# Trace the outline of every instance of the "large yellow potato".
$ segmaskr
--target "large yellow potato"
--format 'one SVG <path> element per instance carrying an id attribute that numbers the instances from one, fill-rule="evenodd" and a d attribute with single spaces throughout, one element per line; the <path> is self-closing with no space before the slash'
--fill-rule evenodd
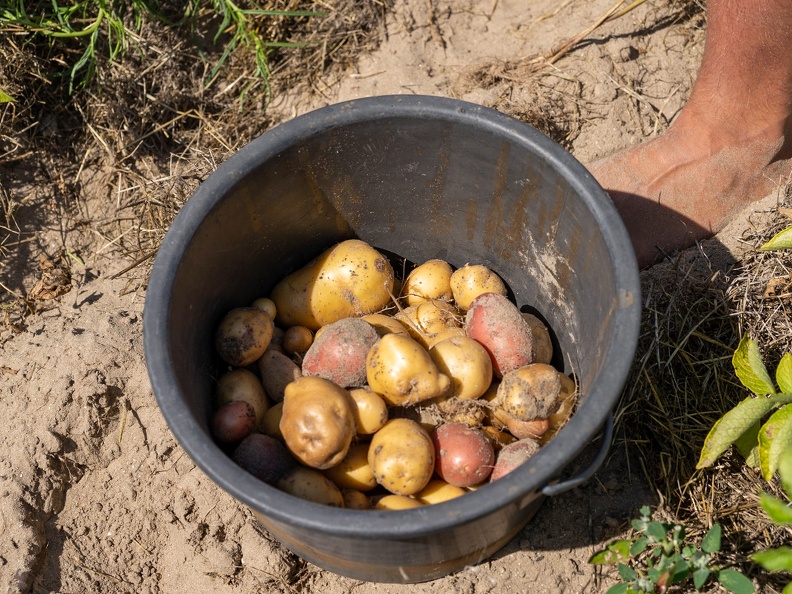
<path id="1" fill-rule="evenodd" d="M 429 354 L 439 371 L 450 377 L 452 382 L 451 396 L 461 399 L 475 399 L 481 397 L 487 390 L 491 384 L 493 375 L 492 364 L 489 354 L 477 341 L 465 336 L 457 336 L 440 341 L 430 348 Z"/>
<path id="2" fill-rule="evenodd" d="M 449 377 L 439 371 L 426 350 L 410 337 L 397 334 L 386 334 L 372 347 L 367 356 L 366 363 L 367 380 L 370 388 L 381 396 L 390 406 L 403 406 L 413 404 L 443 395 L 452 386 Z"/>
<path id="3" fill-rule="evenodd" d="M 450 283 L 455 303 L 460 310 L 466 311 L 474 299 L 481 294 L 491 292 L 506 296 L 507 292 L 505 285 L 498 275 L 484 265 L 468 265 L 456 270 L 451 276 Z"/>
<path id="4" fill-rule="evenodd" d="M 297 325 L 304 326 L 314 331 L 325 325 L 350 317 L 358 317 L 381 310 L 389 303 L 394 284 L 394 274 L 389 260 L 362 240 L 346 240 L 329 249 L 302 268 L 282 279 L 274 288 L 270 296 L 277 309 L 276 323 L 286 328 Z"/>
<path id="5" fill-rule="evenodd" d="M 391 420 L 373 436 L 368 453 L 368 462 L 378 483 L 393 494 L 407 496 L 419 492 L 428 484 L 434 470 L 435 450 L 430 435 L 416 422 L 408 419 L 399 418 Z"/>
<path id="6" fill-rule="evenodd" d="M 325 469 L 340 463 L 347 453 L 356 431 L 352 400 L 346 390 L 323 378 L 304 376 L 286 386 L 282 414 L 279 424 L 280 431 L 288 448 L 298 460 L 307 466 L 319 469 Z"/>
<path id="7" fill-rule="evenodd" d="M 428 300 L 436 300 L 451 301 L 453 297 L 450 284 L 450 280 L 453 270 L 447 262 L 437 259 L 432 259 L 420 265 L 409 274 L 402 287 L 401 294 L 409 306 L 416 305 Z"/>

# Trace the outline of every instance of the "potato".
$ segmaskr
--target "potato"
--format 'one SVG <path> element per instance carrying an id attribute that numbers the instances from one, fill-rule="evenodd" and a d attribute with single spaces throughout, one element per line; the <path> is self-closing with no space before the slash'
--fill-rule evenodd
<path id="1" fill-rule="evenodd" d="M 462 336 L 467 336 L 463 327 L 450 327 L 443 330 L 436 334 L 426 337 L 425 341 L 422 343 L 425 348 L 430 349 L 436 345 L 437 343 L 450 338 Z"/>
<path id="2" fill-rule="evenodd" d="M 272 320 L 275 320 L 277 312 L 275 304 L 271 299 L 264 297 L 255 300 L 251 305 L 251 307 L 263 311 L 269 315 Z"/>
<path id="3" fill-rule="evenodd" d="M 435 451 L 435 472 L 446 482 L 457 487 L 467 487 L 483 482 L 490 475 L 495 459 L 493 447 L 487 438 L 479 431 L 461 423 L 446 423 L 437 428 L 431 436 Z"/>
<path id="4" fill-rule="evenodd" d="M 384 308 L 390 300 L 394 284 L 394 272 L 386 257 L 361 240 L 346 240 L 332 247 L 300 269 L 286 277 L 276 284 L 270 296 L 277 308 L 276 322 L 284 328 L 301 325 L 315 331 L 321 327 L 345 318 L 357 317 L 376 312 Z"/>
<path id="5" fill-rule="evenodd" d="M 241 441 L 253 431 L 256 423 L 255 409 L 245 401 L 235 401 L 222 405 L 214 414 L 211 421 L 211 431 L 216 440 L 223 445 L 235 444 Z"/>
<path id="6" fill-rule="evenodd" d="M 286 386 L 293 381 L 302 376 L 301 368 L 283 353 L 273 349 L 268 349 L 262 356 L 257 363 L 263 386 L 266 393 L 273 402 L 282 402 L 284 397 Z"/>
<path id="7" fill-rule="evenodd" d="M 282 416 L 280 420 L 279 427 L 288 448 L 297 459 L 307 466 L 319 469 L 329 468 L 341 462 L 348 452 L 352 440 L 356 432 L 352 401 L 346 390 L 327 380 L 316 377 L 302 377 L 289 384 L 286 388 Z"/>
<path id="8" fill-rule="evenodd" d="M 548 431 L 541 436 L 540 443 L 544 444 L 551 440 L 564 425 L 571 415 L 577 399 L 577 390 L 575 381 L 563 374 L 558 374 L 561 381 L 561 391 L 559 397 L 560 402 L 557 410 L 548 418 L 549 426 Z"/>
<path id="9" fill-rule="evenodd" d="M 466 336 L 456 336 L 439 342 L 429 349 L 429 355 L 437 367 L 438 371 L 450 377 L 451 381 L 451 388 L 450 395 L 459 399 L 477 399 L 486 392 L 492 381 L 493 372 L 491 360 L 487 351 L 476 341 Z"/>
<path id="10" fill-rule="evenodd" d="M 354 412 L 358 436 L 371 435 L 380 429 L 388 421 L 388 409 L 386 403 L 378 394 L 367 388 L 354 388 L 348 391 L 354 402 L 353 412 Z"/>
<path id="11" fill-rule="evenodd" d="M 310 329 L 303 326 L 292 326 L 285 331 L 282 342 L 282 347 L 284 351 L 290 355 L 305 353 L 309 349 L 313 342 L 314 338 L 313 334 Z"/>
<path id="12" fill-rule="evenodd" d="M 243 368 L 239 368 L 222 375 L 218 380 L 215 392 L 215 402 L 217 408 L 230 402 L 240 401 L 247 402 L 254 409 L 256 421 L 256 427 L 260 426 L 265 413 L 269 409 L 269 405 L 264 388 L 259 378 L 252 372 Z"/>
<path id="13" fill-rule="evenodd" d="M 410 405 L 442 395 L 451 387 L 451 380 L 444 374 L 440 373 L 426 350 L 419 344 L 409 337 L 397 334 L 388 334 L 380 339 L 369 351 L 366 361 L 367 381 L 372 390 L 381 395 L 386 402 L 393 406 Z"/>
<path id="14" fill-rule="evenodd" d="M 523 439 L 503 447 L 499 452 L 496 459 L 495 465 L 490 476 L 490 482 L 496 481 L 526 462 L 539 451 L 540 445 L 535 440 L 529 439 Z"/>
<path id="15" fill-rule="evenodd" d="M 376 313 L 363 316 L 361 319 L 372 325 L 379 336 L 381 337 L 387 334 L 394 333 L 406 335 L 408 334 L 406 327 L 403 324 L 393 317 L 383 314 Z"/>
<path id="16" fill-rule="evenodd" d="M 291 471 L 296 463 L 294 459 L 283 444 L 279 441 L 269 436 L 257 433 L 252 433 L 238 444 L 232 455 L 233 461 L 248 472 L 266 483 L 273 485 Z"/>
<path id="17" fill-rule="evenodd" d="M 553 347 L 551 337 L 548 329 L 540 319 L 532 314 L 522 311 L 521 315 L 531 329 L 534 351 L 534 358 L 533 362 L 540 363 L 550 364 L 553 356 Z"/>
<path id="18" fill-rule="evenodd" d="M 548 430 L 550 425 L 549 419 L 534 419 L 526 421 L 516 419 L 504 414 L 502 418 L 505 420 L 506 427 L 510 433 L 518 439 L 523 439 L 527 438 L 538 439 L 544 436 Z"/>
<path id="19" fill-rule="evenodd" d="M 560 403 L 562 374 L 550 365 L 536 363 L 519 368 L 504 375 L 503 379 L 498 388 L 495 403 L 501 409 L 510 417 L 522 421 L 530 421 L 536 419 L 546 419 L 558 409 Z"/>
<path id="20" fill-rule="evenodd" d="M 467 493 L 465 489 L 452 485 L 442 480 L 436 479 L 432 479 L 422 490 L 415 495 L 415 499 L 426 505 L 435 504 L 453 499 Z"/>
<path id="21" fill-rule="evenodd" d="M 455 422 L 462 423 L 471 427 L 479 427 L 483 424 L 487 417 L 488 407 L 484 405 L 478 400 L 455 398 L 457 397 L 445 398 L 441 397 L 431 402 L 437 407 L 444 422 Z"/>
<path id="22" fill-rule="evenodd" d="M 341 489 L 353 489 L 364 492 L 374 489 L 377 485 L 373 472 L 368 463 L 368 458 L 369 443 L 355 443 L 350 446 L 347 454 L 340 463 L 323 471 L 324 475 L 331 480 Z"/>
<path id="23" fill-rule="evenodd" d="M 302 375 L 307 376 L 317 376 L 331 381 L 344 388 L 364 386 L 367 381 L 366 358 L 371 348 L 378 342 L 379 336 L 372 326 L 359 318 L 347 318 L 326 326 L 324 331 L 318 336 L 305 354 L 302 364 Z"/>
<path id="24" fill-rule="evenodd" d="M 353 489 L 341 489 L 341 493 L 343 498 L 345 508 L 363 510 L 371 509 L 371 503 L 369 500 L 368 496 L 360 491 Z"/>
<path id="25" fill-rule="evenodd" d="M 313 469 L 300 466 L 295 466 L 289 473 L 277 481 L 276 486 L 281 490 L 292 495 L 316 503 L 336 507 L 344 507 L 344 500 L 339 488 L 321 473 Z"/>
<path id="26" fill-rule="evenodd" d="M 499 378 L 513 370 L 533 362 L 534 356 L 533 336 L 530 328 L 515 305 L 505 297 L 494 293 L 485 293 L 476 298 L 471 304 L 466 314 L 465 325 L 466 335 L 483 345 L 490 355 L 492 362 L 494 375 Z"/>
<path id="27" fill-rule="evenodd" d="M 505 446 L 515 442 L 517 438 L 507 431 L 500 430 L 492 426 L 485 426 L 481 428 L 482 433 L 490 442 L 496 454 Z"/>
<path id="28" fill-rule="evenodd" d="M 266 412 L 260 425 L 262 433 L 277 439 L 283 442 L 283 437 L 279 425 L 283 410 L 283 403 L 281 402 L 275 404 Z"/>
<path id="29" fill-rule="evenodd" d="M 403 309 L 393 317 L 403 323 L 411 337 L 427 348 L 434 337 L 451 329 L 461 327 L 462 320 L 456 307 L 452 304 L 437 300 L 431 300 Z"/>
<path id="30" fill-rule="evenodd" d="M 215 348 L 220 357 L 227 363 L 235 367 L 244 367 L 256 361 L 265 351 L 270 342 L 273 332 L 273 321 L 265 312 L 254 308 L 236 308 L 227 313 L 218 326 L 215 333 Z"/>
<path id="31" fill-rule="evenodd" d="M 447 262 L 437 259 L 432 259 L 416 267 L 408 276 L 404 282 L 400 293 L 405 299 L 408 306 L 417 305 L 428 300 L 434 300 L 451 301 L 453 297 L 450 284 L 452 269 Z"/>
<path id="32" fill-rule="evenodd" d="M 484 293 L 495 293 L 505 297 L 507 293 L 505 285 L 501 279 L 491 270 L 484 265 L 467 265 L 454 271 L 450 279 L 450 284 L 454 300 L 458 308 L 463 311 L 467 311 L 475 298 Z"/>
<path id="33" fill-rule="evenodd" d="M 421 507 L 424 505 L 415 499 L 405 496 L 392 494 L 377 498 L 374 505 L 374 509 L 381 510 L 390 510 L 394 511 L 410 509 Z"/>
<path id="34" fill-rule="evenodd" d="M 434 470 L 435 450 L 430 436 L 417 422 L 406 419 L 392 419 L 373 436 L 368 453 L 368 461 L 378 483 L 393 494 L 400 495 L 412 495 L 422 490 L 428 483 Z"/>

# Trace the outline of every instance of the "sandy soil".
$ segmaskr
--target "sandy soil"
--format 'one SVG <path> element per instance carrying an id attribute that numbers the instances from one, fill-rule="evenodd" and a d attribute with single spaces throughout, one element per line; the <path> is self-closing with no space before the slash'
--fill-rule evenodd
<path id="1" fill-rule="evenodd" d="M 251 513 L 205 477 L 176 443 L 158 409 L 148 381 L 142 346 L 143 289 L 131 291 L 124 274 L 113 277 L 130 263 L 107 255 L 100 240 L 82 227 L 64 234 L 57 212 L 24 212 L 16 217 L 20 226 L 37 234 L 52 261 L 33 275 L 40 254 L 23 246 L 14 249 L 7 286 L 28 291 L 43 277 L 53 296 L 23 329 L 6 326 L 0 331 L 0 451 L 0 585 L 9 592 L 135 592 L 141 594 L 189 592 L 230 592 L 416 593 L 599 592 L 607 588 L 586 560 L 598 544 L 620 532 L 641 504 L 655 503 L 627 446 L 616 447 L 596 477 L 585 486 L 547 501 L 533 522 L 495 557 L 450 577 L 414 586 L 363 583 L 326 572 L 297 558 L 257 527 Z M 661 2 L 652 2 L 594 32 L 585 45 L 531 79 L 520 61 L 547 50 L 590 25 L 612 5 L 612 0 L 575 1 L 471 0 L 435 3 L 434 11 L 426 0 L 401 0 L 387 26 L 387 39 L 340 82 L 327 82 L 319 96 L 284 96 L 274 107 L 290 117 L 328 103 L 375 94 L 408 93 L 449 95 L 495 107 L 519 116 L 538 106 L 563 143 L 585 164 L 663 129 L 684 103 L 698 63 L 703 41 L 701 17 L 665 18 L 676 12 Z M 112 207 L 104 189 L 86 202 L 93 216 L 100 217 Z M 85 265 L 61 253 L 74 244 L 84 246 Z M 582 459 L 571 464 L 571 472 L 586 463 Z"/>

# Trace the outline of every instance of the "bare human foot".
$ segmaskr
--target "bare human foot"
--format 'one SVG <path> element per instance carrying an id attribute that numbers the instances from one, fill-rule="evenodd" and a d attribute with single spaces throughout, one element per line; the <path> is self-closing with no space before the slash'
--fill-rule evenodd
<path id="1" fill-rule="evenodd" d="M 724 226 L 732 216 L 788 180 L 792 171 L 792 50 L 792 0 L 709 0 L 707 4 L 707 40 L 700 70 L 688 101 L 673 124 L 663 135 L 591 166 L 592 173 L 611 196 L 628 229 L 641 267 L 649 266 L 665 253 L 691 246 L 697 241 L 711 236 Z"/>

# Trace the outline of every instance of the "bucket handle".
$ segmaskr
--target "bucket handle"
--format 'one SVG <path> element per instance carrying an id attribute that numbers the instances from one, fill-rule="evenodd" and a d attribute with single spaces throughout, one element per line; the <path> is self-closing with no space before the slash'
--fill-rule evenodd
<path id="1" fill-rule="evenodd" d="M 606 419 L 602 435 L 602 443 L 596 457 L 590 465 L 584 471 L 573 478 L 558 483 L 547 485 L 541 490 L 542 494 L 549 497 L 565 492 L 578 486 L 589 480 L 595 473 L 603 463 L 607 455 L 612 439 L 614 427 L 614 421 L 612 411 Z"/>

